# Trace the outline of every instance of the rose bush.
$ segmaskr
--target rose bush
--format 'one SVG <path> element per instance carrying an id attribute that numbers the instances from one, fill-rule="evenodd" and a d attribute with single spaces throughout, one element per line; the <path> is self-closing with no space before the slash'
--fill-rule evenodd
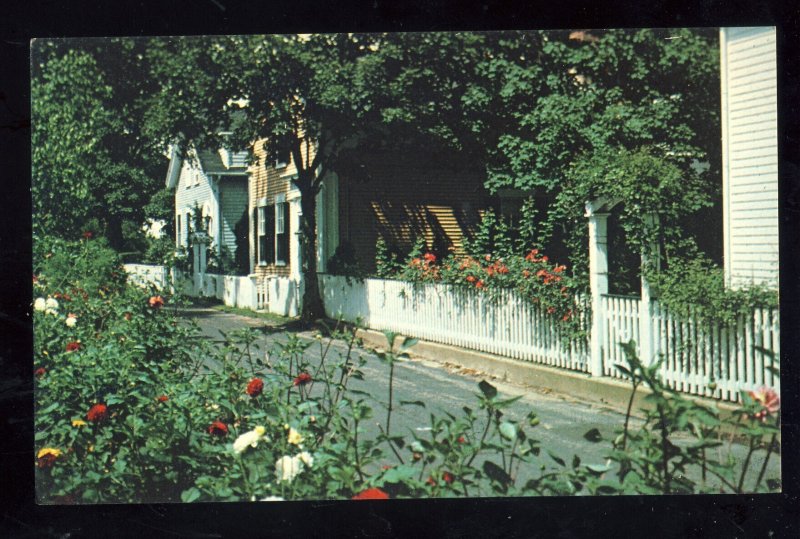
<path id="1" fill-rule="evenodd" d="M 523 495 L 704 490 L 710 486 L 660 481 L 658 463 L 625 459 L 649 454 L 660 441 L 626 430 L 627 451 L 612 443 L 608 463 L 582 463 L 576 457 L 571 468 L 532 437 L 539 422 L 534 412 L 516 421 L 505 414 L 515 399 L 503 399 L 489 382 L 479 383 L 476 409 L 465 408 L 460 415 L 430 416 L 430 430 L 403 435 L 392 430 L 392 413 L 401 406 L 425 406 L 418 402 L 396 402 L 392 393 L 396 362 L 405 360 L 415 341 L 387 333 L 388 346 L 369 357 L 358 352 L 359 342 L 351 328 L 323 328 L 326 336 L 308 340 L 293 333 L 269 351 L 258 350 L 255 330 L 231 331 L 220 346 L 200 337 L 197 328 L 177 316 L 182 299 L 167 292 L 131 287 L 119 278 L 119 260 L 96 239 L 87 238 L 74 242 L 51 242 L 38 245 L 34 268 L 34 310 L 35 446 L 32 457 L 37 476 L 37 496 L 42 503 L 83 503 L 321 499 L 381 499 L 409 497 Z M 778 397 L 766 388 L 746 398 L 737 425 L 750 439 L 751 452 L 774 451 L 779 409 Z M 563 286 L 562 270 L 535 254 L 523 262 L 490 258 L 462 270 L 445 267 L 422 253 L 419 269 L 435 267 L 443 274 L 472 271 L 491 282 L 517 272 L 547 270 L 538 278 L 543 286 Z M 676 428 L 667 434 L 721 440 L 719 425 L 697 411 L 687 423 L 676 415 L 684 402 L 665 393 L 664 413 L 673 413 Z M 350 380 L 363 378 L 366 358 L 386 362 L 391 372 L 386 395 L 368 395 L 349 388 Z M 731 479 L 734 467 L 726 462 L 705 463 L 707 469 L 723 478 L 728 492 L 742 491 L 740 483 Z M 694 446 L 681 454 L 699 461 L 700 450 Z M 318 359 L 311 360 L 310 346 L 319 347 Z M 636 467 L 645 462 L 654 469 L 646 473 Z M 378 407 L 385 409 L 385 416 L 376 418 Z"/>

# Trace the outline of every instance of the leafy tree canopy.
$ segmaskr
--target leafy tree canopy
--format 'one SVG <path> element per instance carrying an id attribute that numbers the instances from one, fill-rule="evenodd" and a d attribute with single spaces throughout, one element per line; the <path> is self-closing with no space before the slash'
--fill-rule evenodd
<path id="1" fill-rule="evenodd" d="M 142 59 L 143 43 L 128 39 L 38 41 L 34 43 L 32 59 L 32 145 L 34 224 L 36 232 L 75 237 L 90 221 L 100 221 L 112 245 L 121 248 L 123 222 L 140 225 L 144 219 L 144 206 L 162 181 L 164 157 L 141 133 L 140 103 L 143 95 L 152 90 Z"/>

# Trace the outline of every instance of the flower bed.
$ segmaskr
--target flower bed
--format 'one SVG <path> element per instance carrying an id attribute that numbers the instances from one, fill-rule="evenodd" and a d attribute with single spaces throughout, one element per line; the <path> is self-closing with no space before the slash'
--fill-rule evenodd
<path id="1" fill-rule="evenodd" d="M 624 429 L 623 441 L 609 442 L 609 463 L 582 463 L 576 456 L 569 467 L 560 456 L 547 452 L 533 436 L 539 420 L 533 411 L 521 421 L 511 421 L 503 411 L 517 399 L 505 399 L 485 380 L 479 384 L 475 410 L 465 408 L 460 416 L 431 417 L 430 431 L 405 436 L 392 430 L 391 415 L 398 406 L 417 406 L 421 403 L 393 402 L 394 364 L 405 359 L 415 341 L 387 333 L 388 346 L 370 359 L 385 362 L 390 374 L 385 396 L 365 395 L 349 388 L 348 381 L 361 377 L 365 356 L 353 353 L 359 345 L 352 331 L 336 330 L 314 342 L 293 335 L 267 354 L 256 349 L 257 334 L 251 330 L 231 332 L 221 347 L 199 337 L 196 327 L 178 321 L 179 297 L 125 284 L 117 259 L 97 240 L 87 238 L 77 242 L 37 241 L 34 265 L 34 373 L 36 393 L 34 465 L 37 473 L 37 496 L 42 503 L 221 501 L 343 498 L 370 501 L 402 497 L 522 495 L 640 492 L 698 492 L 721 487 L 739 493 L 749 485 L 738 480 L 738 464 L 712 459 L 703 450 L 719 440 L 721 423 L 715 411 L 663 392 L 664 404 L 641 432 Z M 738 427 L 750 441 L 750 455 L 757 451 L 773 453 L 779 412 L 778 397 L 766 389 L 745 398 Z M 664 441 L 648 434 L 666 418 L 673 425 L 667 436 L 688 436 L 702 445 L 671 447 L 664 457 L 664 474 L 658 456 Z M 699 482 L 664 480 L 687 463 L 701 465 L 721 478 L 713 487 Z M 657 388 L 657 378 L 632 362 L 629 372 L 640 382 Z M 385 416 L 375 417 L 376 400 L 385 404 Z M 368 435 L 365 426 L 379 421 L 378 434 Z M 318 347 L 320 360 L 310 360 L 310 346 Z M 595 429 L 586 434 L 587 440 L 601 442 Z M 754 489 L 759 490 L 764 473 L 761 469 Z M 333 338 L 347 344 L 343 347 L 332 347 Z"/>

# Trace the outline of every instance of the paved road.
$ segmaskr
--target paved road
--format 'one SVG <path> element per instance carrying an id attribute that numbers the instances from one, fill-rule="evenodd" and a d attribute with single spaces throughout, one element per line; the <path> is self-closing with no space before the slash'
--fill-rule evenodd
<path id="1" fill-rule="evenodd" d="M 477 397 L 479 380 L 485 379 L 497 387 L 502 398 L 522 396 L 506 413 L 509 418 L 521 421 L 532 409 L 538 415 L 541 424 L 529 431 L 530 435 L 541 441 L 541 445 L 569 462 L 576 453 L 584 463 L 603 463 L 610 443 L 593 444 L 584 439 L 583 434 L 596 427 L 606 440 L 614 438 L 615 430 L 622 427 L 625 417 L 618 412 L 598 405 L 579 401 L 569 397 L 489 378 L 473 371 L 455 371 L 438 363 L 416 358 L 411 359 L 397 364 L 395 368 L 394 399 L 395 407 L 401 400 L 425 402 L 425 408 L 408 405 L 395 408 L 392 417 L 392 433 L 408 434 L 412 432 L 424 436 L 430 425 L 430 414 L 442 415 L 445 411 L 461 417 L 463 407 L 468 406 L 479 414 Z M 268 350 L 277 343 L 286 341 L 285 329 L 268 321 L 207 309 L 188 309 L 184 316 L 196 320 L 203 334 L 210 338 L 220 339 L 220 330 L 227 332 L 244 327 L 259 329 L 262 334 L 259 340 L 260 350 Z M 349 387 L 369 393 L 378 402 L 372 403 L 376 415 L 370 430 L 377 431 L 377 423 L 385 420 L 384 409 L 379 402 L 387 402 L 389 367 L 368 350 L 358 352 L 368 360 L 363 368 L 364 380 L 352 380 Z M 773 456 L 767 477 L 779 477 L 779 459 Z M 313 345 L 307 352 L 312 359 L 319 359 L 319 346 Z M 314 340 L 314 333 L 301 331 L 301 338 Z M 344 343 L 335 342 L 333 348 L 345 350 Z M 554 464 L 543 451 L 545 464 Z M 761 461 L 755 458 L 752 465 L 760 467 Z M 745 449 L 737 446 L 735 453 L 741 453 Z M 528 475 L 520 473 L 520 480 Z"/>

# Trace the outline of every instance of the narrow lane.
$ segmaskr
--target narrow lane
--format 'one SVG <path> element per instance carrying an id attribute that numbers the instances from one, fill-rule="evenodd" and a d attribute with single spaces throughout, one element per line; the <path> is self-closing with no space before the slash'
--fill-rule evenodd
<path id="1" fill-rule="evenodd" d="M 501 398 L 522 397 L 505 412 L 510 420 L 523 420 L 532 409 L 539 416 L 540 424 L 532 429 L 527 429 L 530 436 L 540 441 L 543 448 L 541 462 L 553 467 L 556 463 L 547 456 L 547 450 L 569 463 L 576 454 L 583 463 L 603 463 L 615 433 L 624 424 L 624 415 L 614 410 L 534 388 L 450 369 L 438 363 L 413 357 L 412 347 L 412 359 L 398 363 L 395 369 L 392 423 L 392 434 L 405 434 L 407 442 L 412 441 L 411 434 L 426 438 L 430 429 L 430 414 L 442 415 L 446 412 L 461 417 L 465 406 L 471 408 L 480 419 L 475 428 L 480 429 L 485 425 L 485 417 L 478 408 L 478 381 L 485 379 L 497 388 Z M 214 339 L 221 339 L 220 331 L 227 332 L 245 327 L 260 330 L 259 346 L 262 353 L 287 340 L 286 334 L 274 322 L 208 309 L 188 309 L 184 316 L 196 320 L 204 336 Z M 374 416 L 365 429 L 368 435 L 378 434 L 378 423 L 383 424 L 388 393 L 389 368 L 370 350 L 358 350 L 357 354 L 365 358 L 364 380 L 351 380 L 349 387 L 371 395 Z M 582 435 L 596 427 L 607 441 L 596 443 L 588 442 Z M 780 458 L 772 456 L 766 477 L 780 477 Z M 315 364 L 321 359 L 320 348 L 315 342 L 306 352 L 308 359 Z M 334 341 L 331 352 L 346 351 L 345 343 Z M 400 401 L 422 401 L 426 407 L 411 405 L 399 406 Z M 519 479 L 523 481 L 539 468 L 520 472 Z M 301 338 L 314 341 L 314 332 L 299 332 Z M 734 455 L 743 459 L 744 447 L 734 446 Z M 753 458 L 752 469 L 760 469 L 762 458 Z"/>

